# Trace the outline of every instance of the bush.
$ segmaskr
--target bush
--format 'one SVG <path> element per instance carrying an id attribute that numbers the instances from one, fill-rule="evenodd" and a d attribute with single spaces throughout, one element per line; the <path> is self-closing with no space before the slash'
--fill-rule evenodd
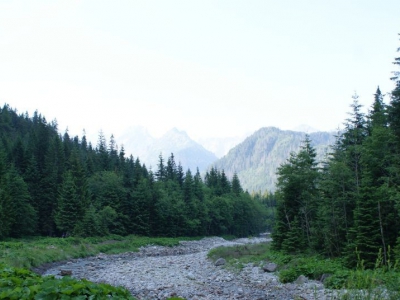
<path id="1" fill-rule="evenodd" d="M 52 276 L 42 277 L 33 273 L 29 270 L 6 267 L 0 264 L 0 299 L 23 299 L 87 299 L 128 299 L 132 300 L 134 299 L 126 289 L 105 284 L 97 284 L 84 280 L 79 280 L 69 277 L 65 277 L 61 279 L 56 279 Z"/>
<path id="2" fill-rule="evenodd" d="M 341 289 L 345 287 L 347 283 L 350 276 L 350 271 L 346 270 L 340 270 L 342 271 L 338 271 L 333 274 L 324 281 L 324 284 L 326 288 L 335 289 Z"/>
<path id="3" fill-rule="evenodd" d="M 299 275 L 296 269 L 291 268 L 289 269 L 285 269 L 280 271 L 279 274 L 279 278 L 280 282 L 285 283 L 292 282 L 296 280 L 301 274 Z"/>

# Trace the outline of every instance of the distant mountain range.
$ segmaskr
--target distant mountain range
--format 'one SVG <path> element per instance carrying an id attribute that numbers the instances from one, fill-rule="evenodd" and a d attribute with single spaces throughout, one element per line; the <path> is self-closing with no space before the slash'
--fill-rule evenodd
<path id="1" fill-rule="evenodd" d="M 234 147 L 242 142 L 247 136 L 251 135 L 251 134 L 237 136 L 227 137 L 221 137 L 201 138 L 197 141 L 202 145 L 208 150 L 215 154 L 218 158 L 222 158 L 225 155 Z"/>
<path id="2" fill-rule="evenodd" d="M 238 137 L 222 139 L 210 139 L 202 140 L 202 144 L 196 142 L 189 137 L 186 132 L 174 128 L 169 131 L 159 138 L 153 138 L 145 128 L 137 127 L 127 130 L 125 134 L 117 138 L 118 143 L 124 144 L 125 152 L 139 158 L 141 162 L 156 171 L 160 153 L 166 161 L 173 152 L 176 163 L 180 162 L 184 170 L 190 169 L 194 173 L 197 167 L 203 175 L 211 166 L 224 171 L 230 179 L 236 171 L 244 189 L 250 192 L 274 191 L 277 178 L 276 171 L 279 166 L 286 161 L 291 152 L 298 152 L 307 131 L 317 152 L 317 159 L 321 161 L 329 147 L 335 142 L 334 133 L 326 132 L 315 132 L 309 127 L 303 125 L 301 129 L 306 129 L 306 132 L 299 131 L 281 130 L 274 127 L 266 127 L 260 129 L 243 140 Z M 228 153 L 227 148 L 231 145 L 235 146 Z M 206 150 L 206 147 L 215 151 Z"/>
<path id="3" fill-rule="evenodd" d="M 283 130 L 273 127 L 266 127 L 260 129 L 246 139 L 241 143 L 229 151 L 229 153 L 212 165 L 218 169 L 223 170 L 229 178 L 236 172 L 244 189 L 250 192 L 257 192 L 274 191 L 277 178 L 276 173 L 277 168 L 289 158 L 291 152 L 296 152 L 299 150 L 306 133 L 295 131 Z M 313 146 L 317 149 L 317 159 L 321 160 L 327 152 L 329 145 L 333 144 L 335 140 L 334 133 L 324 132 L 313 132 L 309 134 Z"/>
<path id="4" fill-rule="evenodd" d="M 190 138 L 186 132 L 173 128 L 159 138 L 153 138 L 145 128 L 141 127 L 136 127 L 128 130 L 121 136 L 117 138 L 118 142 L 123 144 L 127 154 L 132 154 L 135 158 L 138 157 L 142 163 L 145 163 L 147 167 L 152 167 L 153 170 L 157 170 L 157 166 L 159 161 L 159 156 L 161 153 L 166 163 L 168 158 L 173 152 L 176 164 L 181 163 L 184 171 L 185 171 L 189 168 L 193 174 L 198 166 L 200 172 L 204 171 L 213 163 L 218 159 L 216 155 L 210 151 L 206 149 L 201 145 Z"/>

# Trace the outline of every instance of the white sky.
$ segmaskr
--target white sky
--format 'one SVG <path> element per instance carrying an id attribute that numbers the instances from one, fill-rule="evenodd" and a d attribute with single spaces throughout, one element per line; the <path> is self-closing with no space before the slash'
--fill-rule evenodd
<path id="1" fill-rule="evenodd" d="M 129 126 L 144 125 L 154 135 L 159 136 L 174 126 L 184 130 L 193 138 L 234 136 L 254 131 L 264 126 L 276 126 L 287 130 L 304 123 L 324 131 L 339 127 L 346 117 L 355 91 L 359 94 L 361 103 L 370 107 L 377 84 L 385 94 L 395 86 L 389 79 L 396 67 L 392 63 L 399 47 L 400 19 L 400 0 L 369 1 L 365 0 L 307 1 L 292 0 L 272 1 L 235 1 L 231 0 L 195 1 L 70 1 L 16 1 L 0 0 L 0 105 L 7 103 L 21 113 L 27 111 L 31 116 L 36 109 L 50 121 L 56 118 L 62 133 L 68 126 L 70 134 L 82 136 L 82 130 L 95 139 L 101 128 L 108 139 L 112 132 L 117 137 Z"/>

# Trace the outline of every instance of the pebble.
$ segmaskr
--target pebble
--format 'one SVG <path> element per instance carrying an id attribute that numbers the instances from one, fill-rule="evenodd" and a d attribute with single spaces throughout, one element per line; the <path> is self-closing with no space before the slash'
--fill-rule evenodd
<path id="1" fill-rule="evenodd" d="M 272 241 L 268 238 L 252 238 L 229 241 L 219 237 L 213 237 L 195 241 L 183 241 L 176 247 L 164 247 L 152 245 L 140 248 L 139 252 L 130 252 L 117 255 L 110 255 L 100 254 L 94 257 L 72 260 L 61 265 L 53 266 L 45 271 L 43 275 L 54 275 L 59 278 L 61 269 L 71 270 L 73 277 L 87 279 L 94 282 L 108 283 L 115 286 L 122 286 L 126 288 L 138 299 L 166 299 L 170 297 L 181 297 L 185 299 L 202 300 L 248 299 L 253 300 L 276 299 L 286 300 L 301 299 L 310 300 L 314 299 L 325 300 L 336 299 L 336 293 L 324 289 L 323 284 L 318 281 L 308 280 L 306 284 L 297 284 L 293 283 L 285 284 L 280 283 L 275 273 L 264 272 L 262 265 L 247 264 L 239 270 L 228 269 L 222 265 L 218 266 L 207 258 L 207 254 L 210 249 L 220 246 L 231 246 L 252 243 L 262 243 Z"/>

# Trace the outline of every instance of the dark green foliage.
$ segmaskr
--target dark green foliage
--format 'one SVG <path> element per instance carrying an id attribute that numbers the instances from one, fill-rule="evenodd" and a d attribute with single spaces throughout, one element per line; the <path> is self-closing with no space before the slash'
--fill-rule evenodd
<path id="1" fill-rule="evenodd" d="M 23 180 L 17 173 L 16 169 L 12 166 L 0 179 L 0 202 L 2 219 L 1 223 L 0 236 L 5 236 L 20 237 L 25 235 L 34 234 L 37 226 L 37 216 L 36 212 L 30 203 L 30 197 L 26 183 Z"/>
<path id="2" fill-rule="evenodd" d="M 107 284 L 97 284 L 84 280 L 79 280 L 68 277 L 57 279 L 51 276 L 41 277 L 27 270 L 8 267 L 0 264 L 0 299 L 24 299 L 111 299 L 134 299 L 127 290 L 119 287 L 114 287 Z"/>
<path id="3" fill-rule="evenodd" d="M 232 180 L 232 192 L 237 196 L 243 192 L 243 190 L 240 183 L 239 179 L 237 175 L 237 173 L 234 173 Z"/>
<path id="4" fill-rule="evenodd" d="M 314 149 L 311 145 L 307 136 L 304 144 L 298 154 L 292 153 L 286 164 L 282 165 L 278 170 L 277 197 L 278 201 L 277 212 L 277 230 L 275 230 L 273 235 L 275 248 L 281 250 L 289 252 L 304 250 L 305 245 L 312 249 L 315 237 L 313 230 L 316 226 L 318 200 L 318 195 L 317 183 L 319 179 L 319 174 L 315 158 L 316 154 Z"/>
<path id="5" fill-rule="evenodd" d="M 374 101 L 368 114 L 364 114 L 357 95 L 353 96 L 349 117 L 346 121 L 344 130 L 338 134 L 336 142 L 322 164 L 321 170 L 315 169 L 310 162 L 314 156 L 303 149 L 297 154 L 292 154 L 287 163 L 281 166 L 278 171 L 276 223 L 273 234 L 275 248 L 289 252 L 318 252 L 328 256 L 341 256 L 348 267 L 355 267 L 361 262 L 364 268 L 374 268 L 378 259 L 382 265 L 387 267 L 391 264 L 390 249 L 399 249 L 400 203 L 400 155 L 400 116 L 399 79 L 397 71 L 394 78 L 396 86 L 391 95 L 390 105 L 385 105 L 382 93 L 378 87 L 374 96 Z M 398 57 L 394 64 L 399 65 Z"/>
<path id="6" fill-rule="evenodd" d="M 79 214 L 83 211 L 80 206 L 81 204 L 75 183 L 72 176 L 72 173 L 69 171 L 65 174 L 63 183 L 61 187 L 60 194 L 58 200 L 58 204 L 57 211 L 55 217 L 55 221 L 57 225 L 58 230 L 64 234 L 62 235 L 71 235 L 73 232 L 77 223 L 84 217 Z"/>
<path id="7" fill-rule="evenodd" d="M 102 132 L 99 133 L 99 139 L 95 150 L 83 134 L 81 140 L 78 136 L 70 137 L 67 129 L 62 136 L 57 131 L 57 125 L 55 121 L 49 123 L 37 111 L 31 119 L 27 114 L 19 115 L 6 104 L 0 111 L 0 206 L 0 238 L 30 235 L 63 236 L 67 235 L 82 236 L 101 236 L 109 234 L 125 235 L 130 234 L 170 236 L 189 236 L 229 234 L 243 236 L 260 232 L 264 229 L 264 211 L 259 203 L 244 193 L 236 176 L 231 183 L 224 171 L 212 170 L 213 182 L 208 180 L 204 183 L 198 170 L 194 176 L 189 170 L 184 174 L 181 164 L 175 162 L 174 153 L 165 161 L 160 154 L 158 169 L 154 174 L 141 164 L 139 158 L 126 157 L 122 146 L 119 151 L 113 136 L 110 137 L 108 145 Z M 235 214 L 235 209 L 241 212 Z"/>

